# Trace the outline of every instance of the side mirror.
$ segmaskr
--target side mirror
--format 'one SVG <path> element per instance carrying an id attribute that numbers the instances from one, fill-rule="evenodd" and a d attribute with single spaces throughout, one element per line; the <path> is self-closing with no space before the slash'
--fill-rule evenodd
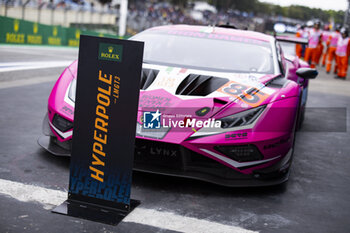
<path id="1" fill-rule="evenodd" d="M 299 68 L 296 72 L 296 74 L 300 77 L 304 79 L 315 79 L 318 74 L 318 71 L 316 69 L 308 68 Z"/>

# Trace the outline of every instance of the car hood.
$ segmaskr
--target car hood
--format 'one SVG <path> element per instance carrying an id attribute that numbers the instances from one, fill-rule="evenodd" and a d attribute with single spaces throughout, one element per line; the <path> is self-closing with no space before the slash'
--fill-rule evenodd
<path id="1" fill-rule="evenodd" d="M 268 86 L 271 80 L 275 79 L 277 75 L 271 75 L 252 73 L 243 73 L 221 72 L 210 71 L 170 66 L 147 64 L 143 64 L 140 89 L 138 116 L 138 127 L 142 126 L 143 120 L 144 112 L 159 112 L 163 119 L 183 120 L 190 119 L 217 119 L 268 103 L 275 100 L 279 90 Z M 72 80 L 76 78 L 77 74 L 77 63 L 76 61 L 67 68 L 55 85 L 49 99 L 49 109 L 55 109 L 68 119 L 73 121 L 74 103 L 67 97 Z M 177 138 L 181 141 L 198 129 L 196 128 L 184 130 L 172 137 L 172 141 Z M 167 140 L 167 137 L 162 137 L 162 140 Z M 173 131 L 175 130 L 172 128 L 166 130 Z"/>
<path id="2" fill-rule="evenodd" d="M 269 101 L 274 93 L 276 93 L 276 89 L 266 86 L 271 80 L 275 79 L 277 75 L 271 75 L 252 73 L 244 73 L 218 72 L 157 65 L 144 64 L 141 79 L 141 88 L 139 100 L 139 112 L 160 109 L 165 113 L 186 113 L 200 118 L 203 117 L 207 118 L 212 117 L 228 106 L 232 107 L 236 106 L 238 109 L 256 107 Z M 197 112 L 206 107 L 205 114 Z"/>
<path id="3" fill-rule="evenodd" d="M 209 119 L 214 121 L 223 117 L 265 104 L 271 101 L 278 90 L 271 88 L 266 85 L 277 76 L 273 75 L 247 73 L 217 72 L 192 69 L 186 69 L 179 67 L 174 67 L 144 64 L 141 79 L 141 88 L 139 100 L 138 119 L 138 128 L 137 132 L 139 137 L 152 138 L 156 140 L 181 142 L 199 129 L 195 127 L 189 128 L 181 128 L 169 125 L 169 121 L 183 121 L 195 119 L 203 121 Z M 146 114 L 156 112 L 160 113 L 162 126 L 167 125 L 170 127 L 163 129 L 159 129 L 159 131 L 166 130 L 168 133 L 145 133 L 143 125 Z"/>

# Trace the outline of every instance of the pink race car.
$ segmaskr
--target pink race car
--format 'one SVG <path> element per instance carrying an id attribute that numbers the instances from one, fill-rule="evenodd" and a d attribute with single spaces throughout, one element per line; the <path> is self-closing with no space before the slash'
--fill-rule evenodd
<path id="1" fill-rule="evenodd" d="M 151 28 L 134 36 L 130 40 L 145 41 L 145 47 L 143 68 L 140 85 L 140 92 L 134 163 L 134 170 L 198 179 L 227 186 L 259 186 L 279 184 L 287 180 L 292 160 L 295 132 L 302 123 L 307 98 L 308 80 L 317 77 L 317 71 L 309 68 L 308 64 L 293 56 L 285 56 L 277 38 L 256 32 L 217 27 L 175 25 Z M 70 156 L 73 127 L 77 66 L 76 61 L 65 69 L 54 86 L 48 101 L 48 112 L 43 124 L 44 135 L 38 139 L 39 144 L 53 154 Z"/>

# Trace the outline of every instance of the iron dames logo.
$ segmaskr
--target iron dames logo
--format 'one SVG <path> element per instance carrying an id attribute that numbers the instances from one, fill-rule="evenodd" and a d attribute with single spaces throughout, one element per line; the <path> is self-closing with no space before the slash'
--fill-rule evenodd
<path id="1" fill-rule="evenodd" d="M 99 46 L 99 54 L 98 59 L 101 60 L 113 61 L 120 62 L 122 61 L 122 57 L 123 49 L 122 45 L 110 44 L 104 43 L 100 43 Z"/>
<path id="2" fill-rule="evenodd" d="M 161 114 L 158 109 L 156 112 L 144 112 L 143 114 L 143 118 L 144 122 L 143 127 L 147 129 L 160 129 L 161 127 Z"/>

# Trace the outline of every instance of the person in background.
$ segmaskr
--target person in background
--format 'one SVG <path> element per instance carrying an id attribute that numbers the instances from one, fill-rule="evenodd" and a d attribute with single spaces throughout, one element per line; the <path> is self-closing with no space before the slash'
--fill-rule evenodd
<path id="1" fill-rule="evenodd" d="M 329 30 L 329 25 L 325 25 L 324 30 L 322 34 L 321 42 L 323 46 L 326 46 L 326 48 L 324 52 L 323 53 L 323 48 L 321 52 L 322 54 L 322 66 L 324 67 L 326 64 L 326 58 L 329 50 L 329 46 L 328 41 L 331 34 L 331 32 Z"/>
<path id="2" fill-rule="evenodd" d="M 296 51 L 296 55 L 300 58 L 302 57 L 303 53 L 303 48 L 301 44 L 296 44 L 296 48 L 295 46 Z M 296 35 L 296 37 L 300 37 L 299 38 L 303 37 L 304 33 L 305 25 L 301 25 L 300 27 L 299 25 Z"/>
<path id="3" fill-rule="evenodd" d="M 337 76 L 334 77 L 336 78 L 345 79 L 347 74 L 348 63 L 348 59 L 350 54 L 350 42 L 349 38 L 348 31 L 346 28 L 342 28 L 340 32 L 341 33 L 341 37 L 339 39 L 337 45 L 336 54 L 337 70 L 338 68 Z"/>
<path id="4" fill-rule="evenodd" d="M 321 29 L 319 29 L 320 33 L 320 35 L 316 49 L 316 53 L 315 57 L 316 55 L 315 61 L 316 65 L 319 65 L 319 62 L 323 52 L 324 47 L 322 39 L 323 37 L 324 31 Z M 321 28 L 321 22 L 319 22 L 320 27 L 318 28 Z M 317 22 L 316 24 L 318 24 Z"/>
<path id="5" fill-rule="evenodd" d="M 308 40 L 309 38 L 309 31 L 305 24 L 303 24 L 303 26 L 304 30 L 303 28 L 302 38 L 303 38 Z M 302 56 L 304 59 L 305 55 L 305 51 L 307 46 L 304 44 L 302 46 Z"/>
<path id="6" fill-rule="evenodd" d="M 341 36 L 340 31 L 340 27 L 338 24 L 335 28 L 335 31 L 331 33 L 328 39 L 327 43 L 328 49 L 326 65 L 326 71 L 328 74 L 331 70 L 333 60 L 335 60 L 335 54 L 337 47 L 338 40 Z M 336 73 L 336 64 L 334 68 L 334 73 Z"/>
<path id="7" fill-rule="evenodd" d="M 309 63 L 311 68 L 315 68 L 317 64 L 318 63 L 317 58 L 319 54 L 319 50 L 318 46 L 320 41 L 320 38 L 322 33 L 320 29 L 320 27 L 321 23 L 318 21 L 314 24 L 314 28 L 310 30 L 309 35 L 309 43 L 307 49 L 306 47 L 305 56 L 305 61 Z"/>

